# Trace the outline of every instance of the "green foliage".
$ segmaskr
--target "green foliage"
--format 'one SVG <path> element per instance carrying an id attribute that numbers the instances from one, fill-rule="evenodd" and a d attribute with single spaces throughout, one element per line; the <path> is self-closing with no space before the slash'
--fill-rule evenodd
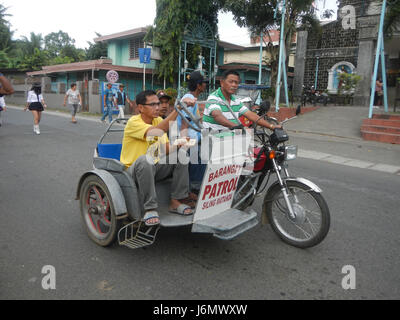
<path id="1" fill-rule="evenodd" d="M 276 0 L 269 1 L 265 0 L 226 0 L 224 3 L 224 11 L 232 13 L 238 26 L 248 28 L 252 36 L 259 36 L 262 31 L 266 38 L 265 42 L 266 48 L 265 50 L 269 52 L 270 58 L 268 61 L 264 61 L 271 69 L 271 82 L 275 83 L 278 70 L 279 54 L 279 47 L 275 46 L 267 46 L 268 42 L 272 42 L 269 32 L 272 30 L 279 30 L 281 23 L 281 13 L 279 10 L 276 16 L 276 21 L 274 16 L 277 5 L 280 1 Z M 315 10 L 312 5 L 315 0 L 287 0 L 284 40 L 286 45 L 286 50 L 287 64 L 290 51 L 291 41 L 298 28 L 320 30 L 319 20 L 317 19 Z M 325 12 L 324 15 L 329 15 L 329 12 Z"/>
<path id="2" fill-rule="evenodd" d="M 10 16 L 7 12 L 7 8 L 5 7 L 0 3 L 0 52 L 9 48 L 11 44 L 12 32 L 10 28 L 10 24 L 6 18 Z"/>
<path id="3" fill-rule="evenodd" d="M 338 78 L 339 80 L 338 95 L 344 97 L 345 99 L 345 104 L 348 104 L 348 102 L 353 95 L 358 84 L 361 81 L 362 77 L 358 75 L 354 74 L 350 74 L 345 72 L 339 74 Z"/>
<path id="4" fill-rule="evenodd" d="M 45 50 L 47 50 L 50 56 L 50 57 L 54 58 L 61 55 L 63 51 L 68 47 L 71 52 L 72 48 L 75 48 L 75 40 L 71 38 L 68 34 L 60 30 L 61 31 L 55 32 L 53 32 L 45 36 L 44 41 L 45 46 Z"/>
<path id="5" fill-rule="evenodd" d="M 387 7 L 385 18 L 384 32 L 387 37 L 389 38 L 393 37 L 393 35 L 395 31 L 400 29 L 400 1 L 398 0 L 396 1 L 392 1 L 388 2 Z"/>
<path id="6" fill-rule="evenodd" d="M 262 90 L 261 93 L 261 97 L 263 101 L 273 101 L 275 99 L 276 93 L 276 88 L 274 87 L 270 87 L 272 88 Z"/>
<path id="7" fill-rule="evenodd" d="M 7 8 L 0 3 L 0 68 L 15 68 L 24 71 L 40 70 L 43 66 L 48 65 L 63 64 L 82 61 L 89 59 L 97 59 L 101 56 L 107 56 L 107 44 L 89 44 L 89 50 L 80 49 L 75 47 L 75 40 L 70 37 L 66 32 L 61 31 L 51 33 L 45 36 L 31 32 L 29 37 L 24 36 L 16 40 L 12 40 L 11 24 L 6 19 L 10 16 L 7 12 Z"/>
<path id="8" fill-rule="evenodd" d="M 211 0 L 197 1 L 199 0 L 156 0 L 156 18 L 154 22 L 154 26 L 150 27 L 145 40 L 160 48 L 162 56 L 162 60 L 158 66 L 158 71 L 160 79 L 165 77 L 169 82 L 174 82 L 175 74 L 178 70 L 179 62 L 179 50 L 182 40 L 185 28 L 188 23 L 195 21 L 201 17 L 212 26 L 214 32 L 217 33 L 218 11 L 221 6 L 221 1 Z"/>
<path id="9" fill-rule="evenodd" d="M 6 55 L 5 51 L 0 51 L 0 68 L 8 68 L 9 66 L 9 60 L 7 54 Z"/>
<path id="10" fill-rule="evenodd" d="M 108 54 L 108 46 L 106 42 L 93 43 L 89 42 L 88 41 L 89 47 L 86 52 L 86 58 L 89 60 L 96 60 L 101 58 L 102 57 L 106 57 Z M 96 37 L 101 37 L 102 35 L 96 32 Z"/>

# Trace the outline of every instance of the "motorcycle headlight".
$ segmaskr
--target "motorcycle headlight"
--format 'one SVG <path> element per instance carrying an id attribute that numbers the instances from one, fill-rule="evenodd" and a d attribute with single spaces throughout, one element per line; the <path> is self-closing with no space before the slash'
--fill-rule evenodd
<path id="1" fill-rule="evenodd" d="M 298 147 L 296 146 L 286 146 L 285 149 L 285 160 L 288 161 L 297 159 L 298 151 Z"/>

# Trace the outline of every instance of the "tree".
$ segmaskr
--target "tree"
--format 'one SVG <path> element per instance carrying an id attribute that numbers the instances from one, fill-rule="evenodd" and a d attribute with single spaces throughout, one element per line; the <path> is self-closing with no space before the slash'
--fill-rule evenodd
<path id="1" fill-rule="evenodd" d="M 70 38 L 70 36 L 66 33 L 61 30 L 57 32 L 53 32 L 45 36 L 44 41 L 45 45 L 45 49 L 49 52 L 50 57 L 54 58 L 60 55 L 61 54 L 63 49 L 67 47 L 74 47 L 75 41 L 74 39 Z"/>
<path id="2" fill-rule="evenodd" d="M 29 39 L 25 36 L 22 37 L 21 40 L 17 40 L 16 43 L 16 47 L 22 50 L 23 54 L 28 55 L 34 54 L 35 49 L 43 50 L 43 46 L 44 42 L 42 34 L 36 34 L 33 32 L 30 33 L 30 37 Z"/>
<path id="3" fill-rule="evenodd" d="M 75 46 L 75 40 L 71 38 L 68 34 L 60 30 L 59 32 L 54 32 L 49 34 L 45 36 L 44 40 L 45 46 L 45 50 L 50 58 L 49 64 L 51 65 L 69 63 L 83 61 L 86 59 L 86 54 L 85 50 L 81 49 L 77 49 Z"/>
<path id="4" fill-rule="evenodd" d="M 0 51 L 0 68 L 8 68 L 10 63 L 10 62 L 7 55 L 5 51 Z"/>
<path id="5" fill-rule="evenodd" d="M 354 94 L 356 88 L 358 84 L 361 80 L 361 76 L 355 74 L 351 74 L 344 72 L 343 72 L 338 75 L 339 80 L 338 95 L 344 97 L 344 102 L 345 104 L 349 104 L 351 98 Z"/>
<path id="6" fill-rule="evenodd" d="M 89 60 L 94 60 L 99 59 L 102 57 L 106 57 L 108 54 L 108 46 L 106 42 L 104 42 L 92 43 L 88 41 L 89 47 L 86 51 L 86 58 Z M 96 37 L 101 37 L 102 35 L 96 32 Z"/>
<path id="7" fill-rule="evenodd" d="M 13 42 L 12 48 L 9 52 L 9 67 L 16 68 L 22 70 L 40 70 L 42 66 L 47 65 L 49 61 L 49 57 L 47 52 L 43 50 L 43 43 L 44 43 L 42 34 L 36 34 L 33 32 L 31 32 L 29 38 L 25 36 Z"/>
<path id="8" fill-rule="evenodd" d="M 225 0 L 223 10 L 233 13 L 234 19 L 238 26 L 248 28 L 252 36 L 259 36 L 262 31 L 265 36 L 264 42 L 271 57 L 268 63 L 271 69 L 271 81 L 274 82 L 276 78 L 278 65 L 279 51 L 273 46 L 267 44 L 272 42 L 270 31 L 280 29 L 281 19 L 281 12 L 278 10 L 275 20 L 275 10 L 280 0 L 274 0 L 270 1 L 264 0 Z M 284 38 L 287 58 L 286 65 L 288 64 L 291 42 L 294 35 L 299 27 L 316 30 L 320 31 L 319 21 L 316 16 L 316 11 L 312 4 L 315 0 L 287 0 Z M 328 11 L 323 14 L 329 14 Z"/>
<path id="9" fill-rule="evenodd" d="M 389 1 L 387 5 L 387 9 L 386 13 L 385 20 L 384 32 L 386 36 L 390 38 L 392 37 L 394 32 L 396 31 L 400 31 L 400 0 L 391 0 L 393 1 Z"/>
<path id="10" fill-rule="evenodd" d="M 201 17 L 211 25 L 215 33 L 217 34 L 218 12 L 221 7 L 221 1 L 213 0 L 205 0 L 201 1 L 193 0 L 156 0 L 156 16 L 153 27 L 149 27 L 148 33 L 145 40 L 160 48 L 162 59 L 158 67 L 159 78 L 165 78 L 172 82 L 178 69 L 178 63 L 179 51 L 186 25 L 190 22 L 197 20 Z"/>
<path id="11" fill-rule="evenodd" d="M 6 12 L 8 8 L 4 7 L 0 2 L 0 51 L 8 49 L 11 45 L 11 40 L 13 32 L 12 32 L 10 28 L 10 24 L 6 18 L 10 16 L 12 16 Z"/>

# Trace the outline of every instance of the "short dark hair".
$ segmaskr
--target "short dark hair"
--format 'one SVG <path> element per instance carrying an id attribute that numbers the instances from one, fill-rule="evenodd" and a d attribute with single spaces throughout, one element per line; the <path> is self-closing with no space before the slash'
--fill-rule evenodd
<path id="1" fill-rule="evenodd" d="M 237 71 L 233 70 L 226 70 L 222 75 L 222 80 L 226 80 L 227 79 L 229 75 L 234 75 L 239 77 L 240 79 L 240 75 Z"/>
<path id="2" fill-rule="evenodd" d="M 157 95 L 155 91 L 151 90 L 147 90 L 147 91 L 140 92 L 136 97 L 136 103 L 137 105 L 141 104 L 142 105 L 146 104 L 147 100 L 147 97 L 155 95 Z"/>
<path id="3" fill-rule="evenodd" d="M 71 86 L 72 89 L 75 85 L 76 86 L 78 85 L 76 83 L 72 83 Z"/>
<path id="4" fill-rule="evenodd" d="M 193 92 L 194 91 L 197 89 L 198 84 L 202 84 L 196 81 L 193 81 L 189 80 L 188 83 L 188 87 L 189 91 Z"/>

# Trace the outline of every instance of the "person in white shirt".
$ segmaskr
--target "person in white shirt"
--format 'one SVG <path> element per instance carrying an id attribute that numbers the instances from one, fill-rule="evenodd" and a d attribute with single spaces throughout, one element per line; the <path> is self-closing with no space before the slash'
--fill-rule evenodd
<path id="1" fill-rule="evenodd" d="M 27 111 L 29 109 L 32 113 L 34 121 L 33 131 L 38 135 L 40 135 L 40 130 L 39 125 L 41 118 L 41 114 L 47 106 L 45 102 L 41 93 L 41 85 L 39 84 L 34 84 L 30 91 L 28 93 L 27 104 L 23 111 Z"/>
<path id="2" fill-rule="evenodd" d="M 125 106 L 128 101 L 129 105 L 133 104 L 132 103 L 128 96 L 124 91 L 124 86 L 122 83 L 119 87 L 119 89 L 115 94 L 115 103 L 118 107 L 119 113 L 118 118 L 123 119 L 121 118 L 125 118 Z"/>
<path id="3" fill-rule="evenodd" d="M 5 100 L 3 96 L 0 96 L 0 128 L 2 125 L 2 119 L 1 114 L 2 116 L 2 111 L 6 111 L 6 105 Z"/>
<path id="4" fill-rule="evenodd" d="M 79 90 L 77 90 L 77 86 L 74 82 L 71 86 L 71 90 L 70 88 L 66 93 L 64 100 L 64 107 L 66 106 L 67 98 L 68 100 L 68 106 L 70 107 L 72 119 L 71 122 L 73 123 L 77 123 L 76 116 L 77 111 L 78 113 L 79 106 L 82 106 L 82 99 Z"/>

